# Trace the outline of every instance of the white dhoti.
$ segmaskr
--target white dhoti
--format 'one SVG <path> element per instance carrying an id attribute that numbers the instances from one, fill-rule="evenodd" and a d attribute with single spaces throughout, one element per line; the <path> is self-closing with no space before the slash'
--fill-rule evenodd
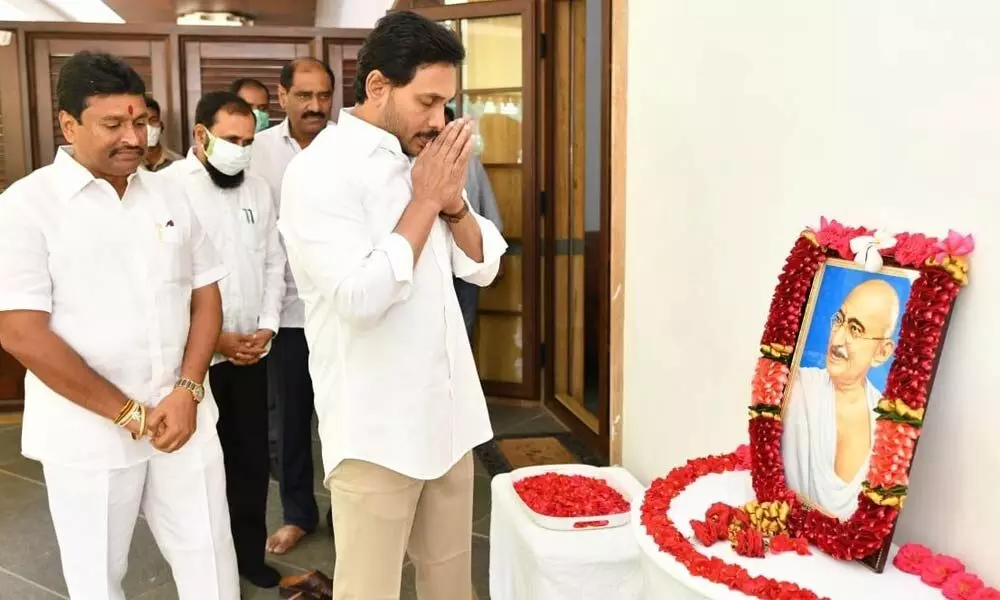
<path id="1" fill-rule="evenodd" d="M 783 417 L 782 454 L 787 485 L 791 489 L 815 503 L 823 509 L 843 520 L 850 518 L 857 508 L 859 495 L 868 471 L 870 453 L 851 481 L 844 481 L 835 472 L 837 445 L 837 424 L 834 386 L 826 369 L 812 367 L 798 369 Z M 867 380 L 865 392 L 870 421 L 870 447 L 874 442 L 875 424 L 877 415 L 874 411 L 882 394 L 871 382 Z"/>
<path id="2" fill-rule="evenodd" d="M 64 575 L 71 600 L 125 600 L 121 584 L 127 569 L 128 553 L 137 517 L 141 508 L 160 551 L 170 565 L 180 600 L 240 600 L 238 573 L 228 513 L 222 450 L 213 428 L 210 438 L 186 446 L 172 454 L 157 453 L 147 461 L 122 469 L 91 469 L 43 462 L 51 514 L 60 550 Z"/>

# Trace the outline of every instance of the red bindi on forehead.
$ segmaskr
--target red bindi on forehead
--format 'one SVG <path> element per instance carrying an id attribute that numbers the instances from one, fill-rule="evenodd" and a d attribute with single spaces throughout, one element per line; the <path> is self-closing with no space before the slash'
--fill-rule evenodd
<path id="1" fill-rule="evenodd" d="M 127 109 L 129 116 L 133 116 L 134 114 L 134 109 L 133 105 L 129 104 L 127 108 Z"/>

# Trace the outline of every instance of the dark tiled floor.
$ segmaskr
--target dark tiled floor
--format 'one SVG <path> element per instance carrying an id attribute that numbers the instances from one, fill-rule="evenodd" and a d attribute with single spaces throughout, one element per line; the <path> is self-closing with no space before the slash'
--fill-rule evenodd
<path id="1" fill-rule="evenodd" d="M 68 597 L 61 574 L 58 550 L 50 518 L 40 465 L 19 455 L 20 425 L 0 425 L 0 600 L 49 600 Z M 144 521 L 140 518 L 132 543 L 125 589 L 128 598 L 138 600 L 172 600 L 177 598 L 166 563 L 161 556 Z M 475 488 L 473 550 L 473 584 L 480 600 L 488 600 L 490 488 L 489 476 L 477 459 Z M 331 574 L 335 555 L 327 529 L 306 539 L 289 554 L 270 560 L 285 575 L 318 568 Z M 490 404 L 490 416 L 497 434 L 554 432 L 566 429 L 542 409 Z M 271 530 L 279 526 L 281 513 L 276 484 L 272 482 L 268 506 L 268 523 Z M 415 599 L 413 566 L 406 564 L 404 568 L 401 600 Z M 276 590 L 260 590 L 244 584 L 243 600 L 259 600 L 277 598 Z M 323 515 L 329 505 L 329 495 L 320 483 L 321 475 L 317 470 L 317 500 Z M 317 468 L 320 464 L 318 440 L 314 445 Z"/>

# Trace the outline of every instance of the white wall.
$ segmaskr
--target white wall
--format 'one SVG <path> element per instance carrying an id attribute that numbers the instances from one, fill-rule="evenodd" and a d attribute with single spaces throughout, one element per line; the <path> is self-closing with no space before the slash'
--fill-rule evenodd
<path id="1" fill-rule="evenodd" d="M 373 28 L 378 19 L 385 15 L 387 11 L 393 4 L 393 0 L 317 0 L 315 25 L 317 27 L 358 28 Z"/>
<path id="2" fill-rule="evenodd" d="M 0 0 L 0 20 L 19 21 L 73 21 L 95 23 L 120 23 L 124 22 L 116 13 L 100 0 Z"/>
<path id="3" fill-rule="evenodd" d="M 624 464 L 646 482 L 691 457 L 730 450 L 748 439 L 746 424 L 749 385 L 770 297 L 784 259 L 800 230 L 825 215 L 850 223 L 944 235 L 949 226 L 977 237 L 971 282 L 957 304 L 912 477 L 912 490 L 896 539 L 916 540 L 961 557 L 992 584 L 1000 587 L 1000 520 L 994 515 L 1000 496 L 1000 396 L 996 385 L 1000 354 L 1000 241 L 1000 3 L 995 0 L 630 0 L 629 49 L 624 442 Z"/>

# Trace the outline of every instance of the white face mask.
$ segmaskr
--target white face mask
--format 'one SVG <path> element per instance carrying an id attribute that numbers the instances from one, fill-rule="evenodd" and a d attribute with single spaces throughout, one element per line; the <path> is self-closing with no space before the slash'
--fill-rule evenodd
<path id="1" fill-rule="evenodd" d="M 249 166 L 251 155 L 251 146 L 241 146 L 215 136 L 206 130 L 208 142 L 205 148 L 205 152 L 208 162 L 222 173 L 232 176 L 244 170 Z"/>
<path id="2" fill-rule="evenodd" d="M 158 145 L 162 130 L 159 126 L 154 126 L 150 124 L 146 124 L 147 134 L 147 147 L 153 148 Z"/>

